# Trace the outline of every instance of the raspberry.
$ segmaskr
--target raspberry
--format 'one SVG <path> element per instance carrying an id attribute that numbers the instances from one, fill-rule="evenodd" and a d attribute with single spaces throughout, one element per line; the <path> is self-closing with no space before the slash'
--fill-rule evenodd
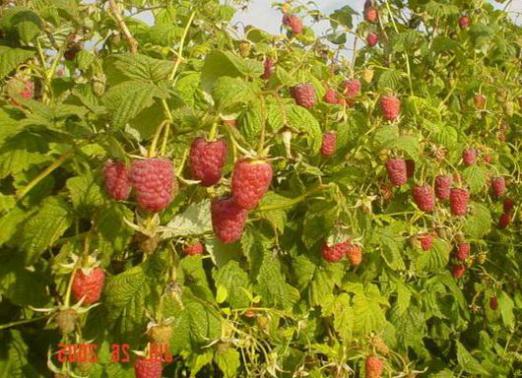
<path id="1" fill-rule="evenodd" d="M 183 250 L 186 255 L 192 255 L 190 256 L 198 255 L 202 254 L 204 250 L 204 246 L 200 242 L 196 242 L 196 243 L 188 245 L 185 246 Z"/>
<path id="2" fill-rule="evenodd" d="M 164 325 L 156 325 L 150 328 L 147 333 L 151 341 L 157 344 L 164 345 L 169 345 L 173 333 L 173 329 L 170 325 L 162 324 Z"/>
<path id="3" fill-rule="evenodd" d="M 103 170 L 105 189 L 108 195 L 115 200 L 119 201 L 126 200 L 129 196 L 131 190 L 131 186 L 128 168 L 123 162 L 108 160 L 105 165 Z"/>
<path id="4" fill-rule="evenodd" d="M 498 306 L 498 298 L 495 296 L 494 296 L 490 298 L 489 305 L 491 310 L 497 310 Z"/>
<path id="5" fill-rule="evenodd" d="M 508 227 L 511 222 L 512 218 L 512 217 L 511 213 L 507 212 L 506 212 L 502 214 L 501 215 L 499 219 L 498 226 L 499 229 L 504 229 Z"/>
<path id="6" fill-rule="evenodd" d="M 493 162 L 493 158 L 490 154 L 486 154 L 483 158 L 484 162 L 487 164 L 491 164 Z"/>
<path id="7" fill-rule="evenodd" d="M 468 148 L 463 151 L 463 153 L 462 157 L 463 161 L 466 166 L 470 166 L 474 164 L 476 160 L 477 156 L 477 154 L 476 150 L 472 148 Z"/>
<path id="8" fill-rule="evenodd" d="M 508 213 L 512 211 L 514 207 L 514 202 L 512 199 L 508 198 L 505 198 L 503 202 L 503 211 L 506 213 Z"/>
<path id="9" fill-rule="evenodd" d="M 455 253 L 455 257 L 460 261 L 464 261 L 468 258 L 470 253 L 471 247 L 469 243 L 460 243 L 457 245 L 457 249 Z"/>
<path id="10" fill-rule="evenodd" d="M 408 178 L 407 177 L 407 168 L 406 163 L 404 159 L 391 159 L 386 162 L 386 167 L 388 175 L 392 184 L 396 186 L 400 186 L 406 183 Z"/>
<path id="11" fill-rule="evenodd" d="M 466 270 L 466 266 L 461 264 L 454 264 L 453 266 L 452 264 L 451 270 L 452 274 L 455 279 L 460 279 L 464 274 Z"/>
<path id="12" fill-rule="evenodd" d="M 474 105 L 477 110 L 484 110 L 486 106 L 486 102 L 487 100 L 485 96 L 481 94 L 475 94 L 474 99 L 473 98 Z"/>
<path id="13" fill-rule="evenodd" d="M 189 157 L 191 170 L 193 178 L 200 180 L 202 185 L 207 187 L 218 183 L 221 178 L 222 170 L 226 160 L 227 152 L 227 147 L 226 142 L 222 139 L 210 142 L 201 137 L 194 140 L 191 146 Z"/>
<path id="14" fill-rule="evenodd" d="M 427 251 L 431 250 L 433 243 L 433 235 L 430 233 L 424 233 L 426 234 L 422 234 L 417 237 L 420 243 L 421 247 L 423 251 Z"/>
<path id="15" fill-rule="evenodd" d="M 324 101 L 330 104 L 337 104 L 339 103 L 339 99 L 337 98 L 337 94 L 335 90 L 332 88 L 328 88 L 326 92 L 324 97 Z"/>
<path id="16" fill-rule="evenodd" d="M 451 213 L 456 216 L 462 216 L 466 215 L 469 199 L 469 193 L 466 189 L 460 188 L 452 188 L 450 192 L 450 203 Z"/>
<path id="17" fill-rule="evenodd" d="M 56 316 L 56 323 L 58 327 L 61 331 L 64 336 L 74 331 L 76 327 L 78 317 L 78 313 L 72 308 L 68 308 L 58 312 Z"/>
<path id="18" fill-rule="evenodd" d="M 372 7 L 369 7 L 365 9 L 364 13 L 364 17 L 367 22 L 374 23 L 377 21 L 378 17 L 378 11 L 376 8 Z"/>
<path id="19" fill-rule="evenodd" d="M 265 59 L 264 64 L 264 71 L 262 77 L 263 79 L 268 80 L 272 75 L 275 69 L 274 65 L 274 61 L 270 58 L 269 57 Z"/>
<path id="20" fill-rule="evenodd" d="M 359 266 L 362 261 L 362 250 L 360 246 L 356 244 L 348 243 L 346 251 L 346 255 L 350 262 L 353 266 Z"/>
<path id="21" fill-rule="evenodd" d="M 506 183 L 504 177 L 500 176 L 492 179 L 491 184 L 491 188 L 494 195 L 494 196 L 498 198 L 503 196 L 505 194 L 506 190 Z"/>
<path id="22" fill-rule="evenodd" d="M 247 219 L 248 211 L 238 206 L 232 198 L 223 198 L 219 199 L 213 199 L 211 206 L 211 216 L 213 229 L 217 237 L 225 244 L 232 243 L 240 239 L 244 229 Z"/>
<path id="23" fill-rule="evenodd" d="M 465 29 L 469 27 L 470 23 L 470 18 L 467 16 L 461 16 L 459 19 L 459 26 L 461 29 Z"/>
<path id="24" fill-rule="evenodd" d="M 327 132 L 323 134 L 323 137 L 321 149 L 321 155 L 324 157 L 329 157 L 335 154 L 336 148 L 336 133 L 334 132 Z"/>
<path id="25" fill-rule="evenodd" d="M 411 159 L 408 159 L 404 162 L 406 163 L 407 177 L 410 178 L 414 176 L 415 168 L 415 161 Z"/>
<path id="26" fill-rule="evenodd" d="M 291 92 L 297 104 L 304 107 L 308 109 L 312 108 L 316 102 L 316 96 L 314 87 L 311 84 L 306 83 L 300 84 L 292 88 Z"/>
<path id="27" fill-rule="evenodd" d="M 134 161 L 132 165 L 130 175 L 132 184 L 136 192 L 138 205 L 144 210 L 152 212 L 158 212 L 168 207 L 173 198 L 174 180 L 174 175 L 172 162 L 168 159 L 156 158 L 150 158 L 148 159 Z"/>
<path id="28" fill-rule="evenodd" d="M 347 98 L 353 98 L 357 97 L 360 93 L 361 89 L 361 84 L 360 80 L 356 79 L 349 79 L 344 82 L 344 92 Z"/>
<path id="29" fill-rule="evenodd" d="M 391 121 L 395 120 L 399 116 L 400 112 L 401 103 L 399 99 L 395 96 L 391 95 L 383 95 L 380 100 L 380 105 L 383 116 L 386 120 Z"/>
<path id="30" fill-rule="evenodd" d="M 134 368 L 136 378 L 162 378 L 162 363 L 160 358 L 150 358 L 138 357 L 135 363 Z"/>
<path id="31" fill-rule="evenodd" d="M 383 370 L 383 363 L 378 357 L 374 356 L 369 356 L 366 358 L 365 365 L 365 377 L 368 378 L 380 378 L 382 374 Z"/>
<path id="32" fill-rule="evenodd" d="M 31 81 L 28 80 L 24 82 L 24 86 L 21 92 L 20 93 L 21 97 L 22 97 L 27 100 L 33 98 L 34 94 L 34 83 Z"/>
<path id="33" fill-rule="evenodd" d="M 72 284 L 72 293 L 76 300 L 78 301 L 84 298 L 82 303 L 88 305 L 99 301 L 103 289 L 105 278 L 105 273 L 102 268 L 96 267 L 85 274 L 82 269 L 77 270 L 74 276 Z"/>
<path id="34" fill-rule="evenodd" d="M 67 50 L 64 53 L 64 57 L 67 61 L 71 61 L 75 59 L 77 55 L 82 49 L 82 45 L 79 43 L 73 43 L 75 42 L 71 43 L 67 46 Z"/>
<path id="35" fill-rule="evenodd" d="M 232 176 L 232 195 L 236 204 L 245 209 L 252 209 L 256 207 L 268 189 L 271 183 L 273 175 L 272 166 L 268 163 L 264 161 L 243 159 L 236 162 Z"/>
<path id="36" fill-rule="evenodd" d="M 282 21 L 284 25 L 288 26 L 291 29 L 294 34 L 298 34 L 302 33 L 304 28 L 302 20 L 296 15 L 291 15 L 285 14 Z"/>
<path id="37" fill-rule="evenodd" d="M 337 243 L 330 246 L 326 243 L 323 244 L 321 251 L 324 259 L 329 262 L 336 262 L 341 260 L 345 256 L 348 245 L 348 242 L 340 242 L 342 243 Z"/>
<path id="38" fill-rule="evenodd" d="M 435 204 L 435 199 L 432 187 L 427 184 L 420 186 L 415 186 L 413 189 L 413 195 L 414 201 L 420 210 L 427 212 L 432 212 L 434 208 Z"/>
<path id="39" fill-rule="evenodd" d="M 373 47 L 377 45 L 379 41 L 379 39 L 378 34 L 374 32 L 369 32 L 371 33 L 368 33 L 366 40 L 369 47 Z"/>

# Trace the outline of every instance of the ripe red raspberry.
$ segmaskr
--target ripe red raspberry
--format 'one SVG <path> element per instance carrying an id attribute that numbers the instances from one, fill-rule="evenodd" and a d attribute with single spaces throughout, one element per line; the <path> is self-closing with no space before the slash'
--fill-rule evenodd
<path id="1" fill-rule="evenodd" d="M 160 358 L 150 358 L 138 357 L 135 363 L 134 368 L 136 378 L 162 378 L 162 363 Z"/>
<path id="2" fill-rule="evenodd" d="M 267 192 L 272 180 L 273 174 L 272 166 L 268 163 L 264 161 L 243 159 L 236 162 L 232 176 L 232 195 L 234 200 L 237 205 L 245 209 L 252 209 L 256 207 L 266 192 Z"/>
<path id="3" fill-rule="evenodd" d="M 514 206 L 514 202 L 512 199 L 508 198 L 505 198 L 503 202 L 503 210 L 505 213 L 509 213 L 513 210 Z"/>
<path id="4" fill-rule="evenodd" d="M 462 157 L 463 161 L 466 166 L 470 166 L 474 164 L 476 160 L 477 156 L 477 152 L 476 150 L 472 148 L 468 148 L 463 151 L 463 153 Z"/>
<path id="5" fill-rule="evenodd" d="M 306 83 L 304 84 L 300 84 L 292 88 L 291 92 L 297 104 L 306 108 L 310 109 L 315 105 L 316 101 L 316 95 L 314 87 L 310 84 Z"/>
<path id="6" fill-rule="evenodd" d="M 364 13 L 364 17 L 367 22 L 373 23 L 377 22 L 378 18 L 378 10 L 374 7 L 369 7 L 365 9 Z"/>
<path id="7" fill-rule="evenodd" d="M 511 213 L 507 212 L 506 212 L 502 214 L 501 215 L 499 219 L 498 226 L 499 229 L 504 229 L 508 227 L 511 222 L 512 218 L 512 217 Z"/>
<path id="8" fill-rule="evenodd" d="M 469 27 L 470 23 L 470 18 L 467 16 L 461 16 L 459 19 L 459 26 L 461 29 L 465 29 Z"/>
<path id="9" fill-rule="evenodd" d="M 487 98 L 482 94 L 475 94 L 473 99 L 474 105 L 477 110 L 484 110 L 486 106 L 486 104 Z"/>
<path id="10" fill-rule="evenodd" d="M 427 184 L 420 186 L 414 186 L 413 191 L 413 195 L 414 201 L 420 210 L 427 212 L 432 212 L 435 206 L 435 199 L 433 190 L 431 186 Z"/>
<path id="11" fill-rule="evenodd" d="M 471 247 L 469 243 L 464 242 L 458 244 L 457 247 L 455 254 L 456 259 L 461 260 L 459 261 L 464 261 L 469 257 L 470 253 Z"/>
<path id="12" fill-rule="evenodd" d="M 332 88 L 328 88 L 326 92 L 324 97 L 324 101 L 330 104 L 339 104 L 339 99 L 338 99 L 336 91 Z"/>
<path id="13" fill-rule="evenodd" d="M 348 243 L 346 242 L 337 243 L 330 246 L 325 242 L 321 249 L 322 255 L 325 260 L 329 262 L 335 262 L 339 261 L 343 258 L 346 253 Z"/>
<path id="14" fill-rule="evenodd" d="M 211 218 L 214 232 L 219 240 L 226 244 L 235 242 L 241 238 L 247 219 L 248 211 L 237 205 L 232 198 L 221 198 L 219 199 L 213 199 L 211 206 Z"/>
<path id="15" fill-rule="evenodd" d="M 105 278 L 105 273 L 102 268 L 98 267 L 87 271 L 86 275 L 81 268 L 75 272 L 72 284 L 72 294 L 77 301 L 84 297 L 83 303 L 88 305 L 99 301 L 103 289 Z"/>
<path id="16" fill-rule="evenodd" d="M 361 90 L 361 84 L 360 80 L 356 79 L 349 79 L 344 82 L 344 94 L 345 94 L 347 98 L 351 99 L 356 97 L 360 94 Z"/>
<path id="17" fill-rule="evenodd" d="M 491 310 L 497 310 L 498 306 L 498 298 L 495 296 L 494 296 L 490 298 L 489 305 Z"/>
<path id="18" fill-rule="evenodd" d="M 386 162 L 386 167 L 388 175 L 392 184 L 396 186 L 400 186 L 406 183 L 408 178 L 407 177 L 407 168 L 406 163 L 404 159 L 391 159 Z"/>
<path id="19" fill-rule="evenodd" d="M 455 279 L 461 279 L 464 274 L 466 270 L 466 266 L 461 264 L 454 264 L 453 266 L 452 264 L 451 270 L 452 274 Z"/>
<path id="20" fill-rule="evenodd" d="M 191 146 L 189 157 L 190 165 L 193 178 L 201 181 L 201 185 L 208 187 L 218 183 L 221 178 L 222 170 L 226 160 L 227 152 L 227 146 L 225 140 L 221 139 L 214 141 L 207 141 L 201 137 L 194 140 Z"/>
<path id="21" fill-rule="evenodd" d="M 302 33 L 304 28 L 302 20 L 296 15 L 291 15 L 285 14 L 282 21 L 284 25 L 288 26 L 292 31 L 295 34 L 300 34 Z"/>
<path id="22" fill-rule="evenodd" d="M 505 178 L 501 176 L 492 179 L 491 184 L 491 188 L 494 195 L 494 196 L 498 198 L 503 196 L 505 194 L 506 190 L 506 185 Z"/>
<path id="23" fill-rule="evenodd" d="M 425 233 L 420 235 L 416 238 L 419 240 L 421 247 L 423 251 L 427 251 L 431 250 L 433 243 L 433 235 L 430 233 Z"/>
<path id="24" fill-rule="evenodd" d="M 407 159 L 405 162 L 406 164 L 407 176 L 408 178 L 412 178 L 414 176 L 415 168 L 415 161 L 411 159 Z"/>
<path id="25" fill-rule="evenodd" d="M 368 378 L 380 378 L 382 374 L 384 365 L 383 363 L 378 357 L 374 356 L 369 356 L 366 358 L 365 365 L 365 377 Z"/>
<path id="26" fill-rule="evenodd" d="M 183 250 L 186 255 L 194 256 L 195 255 L 200 255 L 203 253 L 204 249 L 204 247 L 202 243 L 200 242 L 195 242 L 197 243 L 190 244 L 185 246 Z"/>
<path id="27" fill-rule="evenodd" d="M 22 90 L 20 93 L 21 97 L 27 100 L 33 98 L 34 94 L 34 84 L 32 81 L 28 80 L 26 81 L 24 81 L 24 85 Z"/>
<path id="28" fill-rule="evenodd" d="M 438 199 L 443 200 L 448 200 L 450 197 L 451 186 L 453 182 L 453 179 L 451 175 L 438 175 L 435 179 L 435 193 Z"/>
<path id="29" fill-rule="evenodd" d="M 321 149 L 321 155 L 324 157 L 329 157 L 335 154 L 336 148 L 336 133 L 334 132 L 327 132 L 323 134 L 323 137 Z"/>
<path id="30" fill-rule="evenodd" d="M 385 120 L 391 121 L 396 120 L 400 113 L 401 101 L 395 96 L 391 95 L 383 95 L 380 100 L 380 105 L 381 111 Z"/>
<path id="31" fill-rule="evenodd" d="M 462 188 L 452 188 L 450 192 L 450 203 L 451 213 L 456 216 L 462 216 L 466 215 L 468 206 L 469 198 L 469 193 L 466 189 Z"/>
<path id="32" fill-rule="evenodd" d="M 156 158 L 148 158 L 150 159 L 138 160 L 133 162 L 130 175 L 132 184 L 136 192 L 137 201 L 140 208 L 147 211 L 154 212 L 158 212 L 168 207 L 173 197 L 174 181 L 174 175 L 172 162 L 168 159 Z"/>
<path id="33" fill-rule="evenodd" d="M 262 78 L 266 80 L 270 79 L 275 69 L 274 65 L 274 61 L 271 58 L 267 57 L 264 62 L 264 71 L 262 77 Z"/>
<path id="34" fill-rule="evenodd" d="M 350 262 L 353 266 L 359 266 L 362 261 L 362 247 L 356 244 L 348 243 L 346 251 L 346 255 Z"/>
<path id="35" fill-rule="evenodd" d="M 126 200 L 129 196 L 131 190 L 131 186 L 128 168 L 123 162 L 108 160 L 105 165 L 103 170 L 105 189 L 108 195 L 112 198 L 118 201 Z"/>
<path id="36" fill-rule="evenodd" d="M 374 32 L 369 32 L 371 33 L 368 33 L 366 40 L 369 47 L 373 47 L 377 45 L 379 41 L 379 39 L 378 34 Z"/>

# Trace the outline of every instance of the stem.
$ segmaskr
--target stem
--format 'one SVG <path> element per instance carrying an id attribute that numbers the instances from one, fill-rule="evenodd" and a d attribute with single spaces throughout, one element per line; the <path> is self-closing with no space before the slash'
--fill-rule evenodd
<path id="1" fill-rule="evenodd" d="M 261 156 L 263 155 L 263 151 L 266 135 L 266 115 L 265 102 L 263 97 L 262 100 L 261 104 L 262 110 L 262 118 L 263 116 L 262 126 L 258 148 L 258 155 Z"/>
<path id="2" fill-rule="evenodd" d="M 163 130 L 163 126 L 168 122 L 166 121 L 162 121 L 156 130 L 151 143 L 148 154 L 148 157 L 153 158 L 156 154 L 156 147 L 162 131 Z"/>
<path id="3" fill-rule="evenodd" d="M 72 149 L 65 153 L 57 160 L 42 172 L 36 177 L 24 188 L 17 194 L 17 200 L 20 200 L 28 193 L 41 181 L 64 163 L 67 159 L 73 155 L 74 150 Z"/>
<path id="4" fill-rule="evenodd" d="M 187 37 L 188 31 L 191 25 L 195 15 L 195 12 L 192 12 L 186 25 L 181 39 L 177 54 L 178 58 L 172 71 L 169 76 L 169 80 L 173 80 L 175 76 L 180 64 L 183 59 L 183 49 L 186 37 Z"/>
<path id="5" fill-rule="evenodd" d="M 78 268 L 78 263 L 77 263 L 72 272 L 68 283 L 65 299 L 65 303 L 64 303 L 66 307 L 69 307 L 72 288 L 72 284 Z"/>
<path id="6" fill-rule="evenodd" d="M 15 321 L 1 325 L 0 326 L 0 330 L 2 330 L 10 328 L 15 326 L 29 323 L 37 321 L 42 320 L 48 317 L 48 315 L 47 315 L 36 318 L 28 319 L 25 320 Z"/>
<path id="7" fill-rule="evenodd" d="M 138 44 L 137 40 L 133 37 L 124 20 L 122 16 L 118 5 L 115 0 L 109 0 L 109 5 L 112 12 L 115 18 L 119 28 L 121 30 L 125 37 L 129 46 L 130 50 L 132 54 L 137 54 Z"/>
<path id="8" fill-rule="evenodd" d="M 209 141 L 213 141 L 215 139 L 217 132 L 217 122 L 214 122 L 211 128 L 208 138 Z"/>

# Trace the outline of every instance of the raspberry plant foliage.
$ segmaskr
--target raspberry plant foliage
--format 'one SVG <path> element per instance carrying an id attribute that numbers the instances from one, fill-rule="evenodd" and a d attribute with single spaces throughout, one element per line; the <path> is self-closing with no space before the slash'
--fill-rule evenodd
<path id="1" fill-rule="evenodd" d="M 275 36 L 258 29 L 230 24 L 237 7 L 249 5 L 241 0 L 226 5 L 216 0 L 78 1 L 7 1 L 0 7 L 0 247 L 1 339 L 0 370 L 10 376 L 174 376 L 275 377 L 416 376 L 509 376 L 522 367 L 520 266 L 522 98 L 521 79 L 522 33 L 509 14 L 482 0 L 369 0 L 360 15 L 347 5 L 327 15 L 296 1 L 273 4 L 281 13 L 281 32 Z M 55 356 L 60 344 L 90 343 L 98 345 L 96 363 L 59 362 Z M 255 171 L 244 184 L 232 172 L 239 161 L 260 162 L 272 168 L 256 186 Z M 158 329 L 175 359 L 160 364 L 144 360 L 158 340 Z M 87 288 L 72 281 L 94 270 L 104 275 L 87 301 L 79 299 Z M 130 362 L 111 363 L 112 344 L 130 344 Z M 323 246 L 347 243 L 346 257 L 323 258 Z M 195 140 L 219 144 L 218 151 L 206 156 L 207 146 L 190 151 Z M 323 135 L 335 135 L 335 148 L 324 156 Z M 322 21 L 331 25 L 324 35 L 315 35 L 311 24 Z M 150 11 L 155 21 L 149 26 L 133 16 Z M 470 248 L 464 260 L 454 253 L 464 241 Z M 256 195 L 245 198 L 246 188 Z"/>

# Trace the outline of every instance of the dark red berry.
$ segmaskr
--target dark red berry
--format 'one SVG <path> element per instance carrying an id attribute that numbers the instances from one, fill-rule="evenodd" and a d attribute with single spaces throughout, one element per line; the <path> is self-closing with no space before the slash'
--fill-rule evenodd
<path id="1" fill-rule="evenodd" d="M 465 29 L 469 27 L 470 23 L 470 18 L 467 16 L 461 16 L 459 19 L 459 26 L 461 29 Z"/>
<path id="2" fill-rule="evenodd" d="M 407 174 L 407 168 L 406 163 L 404 159 L 391 159 L 386 162 L 386 167 L 388 175 L 392 184 L 396 186 L 400 186 L 406 183 L 408 179 Z"/>
<path id="3" fill-rule="evenodd" d="M 499 219 L 498 226 L 499 229 L 504 229 L 508 227 L 511 222 L 512 218 L 512 217 L 511 213 L 507 212 L 507 213 L 502 213 Z"/>
<path id="4" fill-rule="evenodd" d="M 460 188 L 452 188 L 450 192 L 450 203 L 451 213 L 456 216 L 462 216 L 466 215 L 468 206 L 469 198 L 469 193 L 466 189 Z"/>
<path id="5" fill-rule="evenodd" d="M 466 166 L 470 166 L 474 164 L 476 162 L 477 154 L 476 150 L 472 148 L 468 148 L 463 151 L 463 153 L 462 157 L 463 161 Z"/>
<path id="6" fill-rule="evenodd" d="M 150 358 L 138 357 L 135 363 L 134 368 L 136 378 L 162 378 L 162 365 L 161 358 Z"/>
<path id="7" fill-rule="evenodd" d="M 431 250 L 433 243 L 433 235 L 430 233 L 426 233 L 418 236 L 417 239 L 419 240 L 421 247 L 423 251 L 427 251 Z"/>
<path id="8" fill-rule="evenodd" d="M 232 176 L 232 196 L 237 205 L 245 209 L 252 209 L 256 207 L 268 189 L 271 183 L 273 174 L 272 166 L 267 162 L 260 160 L 254 160 L 244 159 L 236 162 Z"/>
<path id="9" fill-rule="evenodd" d="M 211 206 L 211 216 L 213 229 L 218 239 L 226 244 L 235 242 L 241 238 L 247 219 L 248 211 L 238 206 L 232 198 L 222 198 L 220 199 L 213 199 Z"/>
<path id="10" fill-rule="evenodd" d="M 391 95 L 383 95 L 380 100 L 380 105 L 381 111 L 385 120 L 392 121 L 398 118 L 400 113 L 401 103 L 399 99 L 395 96 Z"/>
<path id="11" fill-rule="evenodd" d="M 214 141 L 207 141 L 201 137 L 194 140 L 191 146 L 189 157 L 190 165 L 193 179 L 200 180 L 203 186 L 212 186 L 220 181 L 222 174 L 222 170 L 226 160 L 227 152 L 227 146 L 225 140 L 221 139 Z"/>
<path id="12" fill-rule="evenodd" d="M 464 274 L 466 270 L 466 266 L 461 264 L 454 264 L 451 269 L 453 277 L 456 279 L 461 279 Z"/>
<path id="13" fill-rule="evenodd" d="M 84 274 L 84 270 L 80 269 L 75 272 L 72 284 L 71 290 L 74 297 L 77 301 L 81 300 L 83 297 L 83 304 L 92 304 L 100 300 L 105 280 L 105 273 L 103 269 L 99 267 L 86 270 Z"/>
<path id="14" fill-rule="evenodd" d="M 283 17 L 283 24 L 290 28 L 294 34 L 300 34 L 303 32 L 304 26 L 302 21 L 301 18 L 296 15 L 291 15 L 285 14 Z"/>
<path id="15" fill-rule="evenodd" d="M 504 213 L 509 213 L 513 210 L 514 206 L 514 202 L 512 199 L 508 198 L 505 198 L 503 202 L 503 209 Z"/>
<path id="16" fill-rule="evenodd" d="M 349 79 L 344 82 L 344 94 L 345 94 L 347 98 L 351 99 L 356 97 L 360 94 L 361 90 L 361 84 L 360 80 L 356 79 Z"/>
<path id="17" fill-rule="evenodd" d="M 264 71 L 262 75 L 262 78 L 266 80 L 270 79 L 275 69 L 274 65 L 274 61 L 271 58 L 267 57 L 264 62 Z"/>
<path id="18" fill-rule="evenodd" d="M 463 242 L 465 243 L 460 243 L 457 245 L 457 249 L 455 253 L 456 260 L 457 259 L 461 261 L 464 261 L 469 257 L 471 248 L 470 244 Z"/>
<path id="19" fill-rule="evenodd" d="M 369 32 L 371 33 L 368 33 L 366 40 L 369 47 L 373 47 L 377 45 L 379 41 L 379 39 L 378 34 L 374 32 Z"/>
<path id="20" fill-rule="evenodd" d="M 490 298 L 489 305 L 491 310 L 497 310 L 498 306 L 498 298 L 495 296 L 494 296 Z"/>
<path id="21" fill-rule="evenodd" d="M 453 181 L 453 179 L 451 175 L 438 175 L 435 179 L 435 193 L 438 199 L 442 200 L 446 200 L 450 198 L 450 194 L 451 188 Z"/>
<path id="22" fill-rule="evenodd" d="M 336 148 L 336 133 L 334 132 L 327 132 L 323 134 L 323 137 L 321 149 L 321 155 L 324 157 L 329 157 L 335 154 Z"/>
<path id="23" fill-rule="evenodd" d="M 368 7 L 364 12 L 364 16 L 366 21 L 372 23 L 373 23 L 377 22 L 378 18 L 378 10 L 374 7 Z"/>
<path id="24" fill-rule="evenodd" d="M 323 244 L 321 251 L 324 259 L 329 262 L 336 262 L 341 260 L 345 256 L 347 248 L 348 242 L 340 242 L 342 243 L 337 243 L 330 246 L 326 243 Z"/>
<path id="25" fill-rule="evenodd" d="M 332 88 L 328 88 L 326 92 L 324 97 L 324 101 L 330 104 L 338 104 L 339 102 L 339 100 L 336 91 Z"/>
<path id="26" fill-rule="evenodd" d="M 310 109 L 315 105 L 316 101 L 316 95 L 314 87 L 310 84 L 304 83 L 306 84 L 300 84 L 292 88 L 292 94 L 297 104 L 306 108 Z"/>
<path id="27" fill-rule="evenodd" d="M 130 175 L 132 184 L 136 192 L 137 201 L 139 206 L 144 210 L 152 212 L 158 212 L 168 207 L 173 198 L 174 184 L 175 179 L 172 162 L 170 160 L 161 158 L 151 158 L 147 159 L 139 160 L 133 162 Z"/>
<path id="28" fill-rule="evenodd" d="M 498 198 L 503 196 L 505 194 L 506 190 L 506 185 L 505 178 L 501 176 L 497 177 L 494 177 L 491 181 L 491 188 L 494 196 Z"/>
<path id="29" fill-rule="evenodd" d="M 414 186 L 413 191 L 413 196 L 415 204 L 417 205 L 419 209 L 425 212 L 432 212 L 435 206 L 435 199 L 433 190 L 431 186 L 427 184 L 420 186 Z"/>
<path id="30" fill-rule="evenodd" d="M 129 196 L 131 189 L 131 185 L 128 168 L 123 162 L 108 160 L 104 167 L 103 171 L 105 188 L 106 191 L 110 197 L 118 201 L 126 200 Z"/>
<path id="31" fill-rule="evenodd" d="M 185 246 L 183 250 L 185 254 L 192 256 L 197 255 L 201 255 L 204 251 L 204 247 L 202 243 L 200 242 L 195 242 L 197 243 L 190 244 Z"/>

